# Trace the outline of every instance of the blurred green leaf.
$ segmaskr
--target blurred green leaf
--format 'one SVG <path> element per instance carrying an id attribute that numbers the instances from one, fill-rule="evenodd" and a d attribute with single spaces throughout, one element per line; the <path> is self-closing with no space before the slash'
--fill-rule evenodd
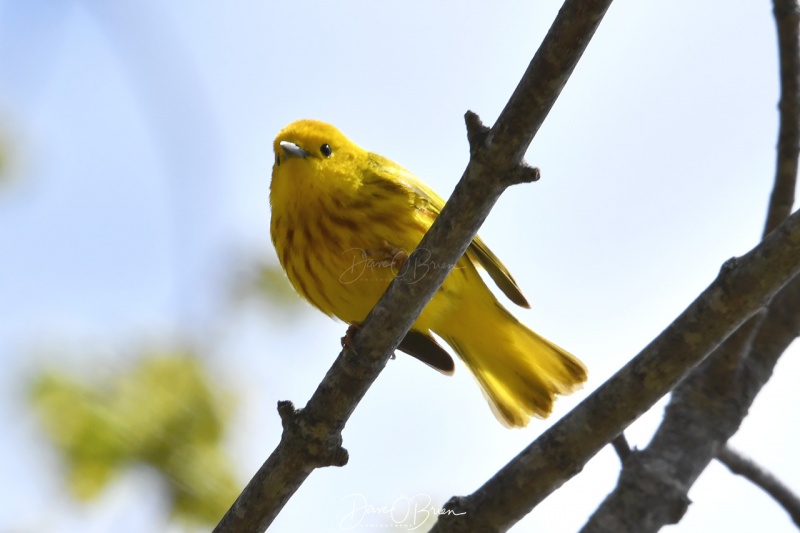
<path id="1" fill-rule="evenodd" d="M 0 114 L 0 192 L 5 192 L 12 185 L 20 179 L 21 158 L 20 141 L 20 136 L 17 131 L 10 127 Z"/>
<path id="2" fill-rule="evenodd" d="M 162 476 L 171 493 L 174 514 L 190 521 L 214 523 L 222 516 L 238 494 L 239 487 L 233 476 L 230 459 L 223 451 L 221 443 L 230 410 L 230 400 L 216 389 L 200 358 L 184 349 L 166 352 L 144 354 L 134 367 L 102 383 L 87 383 L 57 371 L 43 371 L 32 384 L 32 402 L 49 437 L 61 452 L 68 469 L 68 486 L 77 499 L 87 500 L 96 497 L 110 480 L 122 473 L 126 466 L 135 463 L 148 463 Z"/>
<path id="3" fill-rule="evenodd" d="M 2 130 L 0 130 L 0 191 L 11 181 L 9 167 L 9 148 Z"/>

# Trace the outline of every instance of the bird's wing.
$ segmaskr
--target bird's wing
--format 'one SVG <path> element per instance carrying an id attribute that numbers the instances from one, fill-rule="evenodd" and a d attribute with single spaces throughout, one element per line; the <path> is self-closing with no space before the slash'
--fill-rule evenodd
<path id="1" fill-rule="evenodd" d="M 446 375 L 452 375 L 455 369 L 453 360 L 446 350 L 440 346 L 430 334 L 411 329 L 406 335 L 399 345 L 398 349 L 414 357 L 440 372 Z"/>
<path id="2" fill-rule="evenodd" d="M 418 211 L 430 215 L 430 224 L 438 216 L 445 202 L 439 195 L 409 171 L 393 162 L 377 154 L 370 153 L 370 171 L 364 182 L 383 180 L 402 184 L 413 197 L 413 202 Z M 497 257 L 477 235 L 468 248 L 465 255 L 475 264 L 482 266 L 500 289 L 511 301 L 524 308 L 530 308 L 529 304 L 510 273 Z"/>
<path id="3" fill-rule="evenodd" d="M 476 260 L 487 272 L 491 278 L 508 298 L 516 304 L 524 308 L 530 308 L 530 305 L 522 293 L 516 282 L 508 270 L 482 240 L 477 235 L 473 240 L 468 249 L 467 254 L 471 259 Z"/>

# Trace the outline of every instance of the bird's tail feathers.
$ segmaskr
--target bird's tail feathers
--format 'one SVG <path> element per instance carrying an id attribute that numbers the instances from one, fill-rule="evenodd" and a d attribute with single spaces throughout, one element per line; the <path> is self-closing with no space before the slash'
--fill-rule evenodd
<path id="1" fill-rule="evenodd" d="M 579 360 L 566 351 L 535 333 L 520 323 L 497 303 L 501 315 L 496 317 L 492 334 L 486 335 L 486 315 L 482 316 L 483 327 L 468 328 L 460 327 L 458 337 L 443 335 L 444 340 L 451 345 L 476 378 L 495 415 L 502 424 L 511 427 L 525 427 L 532 416 L 544 418 L 551 413 L 555 396 L 574 392 L 587 378 L 587 370 Z M 476 332 L 472 334 L 463 335 L 464 332 Z"/>

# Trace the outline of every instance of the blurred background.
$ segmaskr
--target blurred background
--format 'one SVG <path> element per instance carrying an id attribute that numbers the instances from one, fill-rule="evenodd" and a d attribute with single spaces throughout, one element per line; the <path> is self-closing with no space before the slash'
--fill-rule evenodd
<path id="1" fill-rule="evenodd" d="M 269 239 L 269 188 L 273 137 L 285 124 L 305 116 L 332 122 L 363 147 L 399 161 L 447 197 L 468 162 L 463 113 L 470 108 L 492 125 L 557 13 L 559 1 L 448 4 L 416 1 L 323 3 L 94 0 L 21 2 L 0 0 L 0 528 L 2 532 L 208 531 L 279 441 L 281 427 L 275 407 L 280 399 L 303 406 L 336 356 L 345 327 L 298 300 L 282 275 Z M 745 252 L 759 242 L 773 177 L 779 96 L 776 40 L 770 2 L 616 1 L 528 153 L 528 161 L 542 170 L 541 182 L 516 187 L 501 199 L 480 233 L 518 280 L 533 310 L 512 310 L 522 321 L 580 357 L 591 370 L 586 389 L 558 402 L 553 417 L 512 432 L 497 423 L 463 364 L 448 379 L 402 354 L 388 365 L 343 432 L 351 463 L 314 472 L 281 513 L 271 532 L 363 530 L 399 523 L 408 531 L 426 529 L 412 505 L 441 507 L 450 496 L 470 493 L 646 345 L 712 281 L 724 260 Z M 800 371 L 796 346 L 786 354 L 732 444 L 800 491 L 800 466 L 792 442 L 797 440 L 795 377 Z M 768 496 L 714 462 L 691 491 L 692 504 L 678 531 L 793 531 L 791 520 Z M 620 462 L 608 447 L 513 530 L 569 533 L 578 529 L 615 483 Z M 630 443 L 644 447 L 661 417 L 663 401 L 628 431 Z M 398 511 L 358 517 L 352 509 L 364 504 Z"/>

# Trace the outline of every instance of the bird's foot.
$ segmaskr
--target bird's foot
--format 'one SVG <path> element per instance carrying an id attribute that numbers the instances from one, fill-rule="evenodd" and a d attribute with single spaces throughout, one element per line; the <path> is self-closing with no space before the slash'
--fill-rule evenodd
<path id="1" fill-rule="evenodd" d="M 354 344 L 354 337 L 361 325 L 361 322 L 354 322 L 348 326 L 348 328 L 345 334 L 341 339 L 341 346 L 355 353 Z"/>

